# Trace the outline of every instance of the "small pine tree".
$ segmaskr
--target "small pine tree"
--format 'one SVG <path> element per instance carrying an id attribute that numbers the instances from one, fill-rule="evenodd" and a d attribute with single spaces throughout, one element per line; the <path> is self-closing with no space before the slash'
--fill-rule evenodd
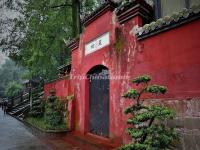
<path id="1" fill-rule="evenodd" d="M 62 104 L 59 100 L 57 96 L 55 96 L 55 90 L 50 90 L 50 96 L 48 98 L 46 103 L 45 104 L 45 109 L 44 116 L 46 123 L 50 125 L 52 129 L 54 129 L 62 123 L 63 119 L 63 114 L 64 108 Z"/>
<path id="2" fill-rule="evenodd" d="M 166 121 L 169 119 L 173 119 L 175 116 L 175 112 L 169 109 L 169 108 L 158 106 L 146 106 L 143 104 L 143 100 L 141 100 L 141 95 L 145 93 L 149 93 L 158 95 L 161 94 L 165 94 L 167 90 L 167 88 L 163 86 L 157 85 L 149 85 L 150 80 L 151 80 L 150 76 L 146 75 L 144 75 L 136 78 L 131 81 L 138 86 L 139 85 L 142 87 L 141 90 L 131 89 L 123 95 L 123 97 L 128 99 L 132 99 L 136 102 L 133 105 L 125 109 L 125 114 L 129 114 L 131 116 L 127 121 L 128 126 L 129 124 L 129 128 L 127 129 L 127 133 L 131 136 L 133 140 L 130 144 L 127 144 L 119 148 L 119 150 L 165 150 L 174 149 L 174 140 L 178 140 L 178 135 L 175 130 L 174 128 L 170 128 L 166 126 Z"/>

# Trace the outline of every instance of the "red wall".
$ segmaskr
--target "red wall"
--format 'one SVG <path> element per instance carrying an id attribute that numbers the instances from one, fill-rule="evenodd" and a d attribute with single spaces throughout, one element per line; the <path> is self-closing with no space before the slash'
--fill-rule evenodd
<path id="1" fill-rule="evenodd" d="M 198 20 L 189 23 L 182 26 L 166 32 L 157 35 L 146 39 L 138 43 L 143 47 L 142 51 L 138 53 L 137 57 L 136 66 L 132 69 L 133 75 L 144 73 L 150 73 L 155 81 L 162 84 L 167 85 L 168 89 L 167 97 L 174 98 L 174 97 L 179 98 L 194 97 L 200 95 L 200 82 L 198 82 L 198 78 L 200 74 L 200 52 L 199 54 L 200 46 L 200 21 Z"/>
<path id="2" fill-rule="evenodd" d="M 56 96 L 57 96 L 63 100 L 65 99 L 65 97 L 71 94 L 70 91 L 70 80 L 68 79 L 60 79 L 62 80 L 57 80 L 52 82 L 46 83 L 44 87 L 44 91 L 45 97 L 48 97 L 49 95 L 49 90 L 54 89 L 56 92 Z"/>
<path id="3" fill-rule="evenodd" d="M 139 41 L 130 33 L 134 25 L 141 24 L 141 20 L 136 17 L 128 21 L 123 25 L 119 25 L 115 19 L 115 15 L 110 11 L 109 11 L 103 15 L 86 27 L 84 31 L 80 36 L 79 48 L 72 51 L 72 63 L 71 80 L 69 85 L 69 80 L 60 80 L 56 82 L 50 83 L 45 86 L 45 93 L 47 96 L 47 91 L 52 87 L 56 89 L 57 95 L 62 97 L 67 95 L 70 87 L 75 95 L 75 130 L 84 134 L 88 132 L 89 114 L 89 95 L 88 88 L 89 84 L 87 79 L 77 79 L 77 76 L 81 75 L 85 76 L 90 69 L 97 65 L 103 65 L 107 67 L 111 76 L 120 75 L 126 75 L 130 78 L 119 80 L 110 80 L 110 138 L 116 141 L 127 142 L 127 135 L 125 134 L 126 122 L 127 117 L 123 113 L 126 106 L 130 104 L 129 100 L 126 101 L 120 96 L 132 86 L 130 82 L 131 79 L 139 75 L 148 74 L 152 76 L 152 82 L 167 86 L 169 90 L 167 94 L 163 97 L 159 97 L 157 98 L 180 100 L 189 98 L 190 97 L 196 97 L 200 95 L 200 83 L 198 80 L 200 73 L 200 52 L 199 54 L 200 46 L 200 20 L 195 21 L 153 36 L 147 38 Z M 110 32 L 110 37 L 111 43 L 109 46 L 85 56 L 84 53 L 85 44 L 108 31 Z M 116 36 L 120 36 L 120 39 L 123 39 L 123 48 L 118 52 L 115 47 Z M 116 32 L 116 28 L 119 32 Z M 147 98 L 152 98 L 148 96 Z"/>

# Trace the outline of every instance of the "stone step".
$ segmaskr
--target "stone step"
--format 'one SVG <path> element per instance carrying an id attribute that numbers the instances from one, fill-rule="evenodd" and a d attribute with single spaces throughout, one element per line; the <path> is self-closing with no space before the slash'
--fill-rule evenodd
<path id="1" fill-rule="evenodd" d="M 19 106 L 14 108 L 15 109 L 11 109 L 11 111 L 14 111 L 19 110 L 28 105 L 30 103 L 26 103 L 24 104 Z"/>
<path id="2" fill-rule="evenodd" d="M 16 117 L 20 118 L 19 119 L 23 120 L 24 116 L 24 113 L 22 113 Z"/>
<path id="3" fill-rule="evenodd" d="M 112 140 L 107 139 L 105 138 L 94 136 L 87 134 L 89 135 L 83 135 L 79 133 L 75 132 L 70 132 L 72 133 L 69 133 L 67 137 L 66 136 L 65 140 L 74 145 L 77 145 L 79 147 L 83 147 L 88 150 L 113 150 L 120 146 L 120 143 L 113 143 Z"/>
<path id="4" fill-rule="evenodd" d="M 17 110 L 13 111 L 10 112 L 11 115 L 17 115 L 24 110 L 30 106 L 30 104 L 27 105 L 23 107 L 18 108 Z"/>
<path id="5" fill-rule="evenodd" d="M 21 105 L 16 106 L 10 110 L 10 113 L 13 114 L 19 111 L 28 105 L 30 105 L 30 102 L 28 101 L 24 102 L 26 103 L 21 103 Z M 35 106 L 40 105 L 42 100 L 37 100 L 33 102 L 33 106 Z"/>
<path id="6" fill-rule="evenodd" d="M 11 108 L 14 109 L 21 106 L 22 105 L 29 103 L 29 101 L 30 100 L 26 99 L 25 100 L 16 105 Z"/>

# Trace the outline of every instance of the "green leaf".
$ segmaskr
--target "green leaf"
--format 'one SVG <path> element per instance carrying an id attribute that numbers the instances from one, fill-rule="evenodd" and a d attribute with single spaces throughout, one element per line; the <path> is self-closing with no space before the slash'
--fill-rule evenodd
<path id="1" fill-rule="evenodd" d="M 145 146 L 145 144 L 135 143 L 129 143 L 131 144 L 127 144 L 117 149 L 120 150 L 153 150 L 151 146 L 150 148 L 150 146 L 146 144 Z"/>
<path id="2" fill-rule="evenodd" d="M 147 131 L 146 128 L 140 128 L 142 129 L 138 128 L 140 129 L 136 128 L 128 128 L 126 132 L 133 138 L 137 139 L 140 138 L 145 135 L 146 131 Z"/>
<path id="3" fill-rule="evenodd" d="M 151 106 L 148 108 L 149 112 L 151 112 L 155 117 L 156 118 L 163 120 L 168 119 L 173 119 L 175 116 L 175 111 L 172 110 L 166 107 L 156 106 Z"/>
<path id="4" fill-rule="evenodd" d="M 149 121 L 149 120 L 154 118 L 154 113 L 152 112 L 146 111 L 146 112 L 135 114 L 135 116 L 131 118 L 128 119 L 128 124 L 130 124 L 137 125 L 135 124 L 140 125 L 138 124 L 143 123 Z"/>
<path id="5" fill-rule="evenodd" d="M 138 85 L 141 83 L 148 83 L 151 79 L 152 78 L 148 75 L 141 75 L 143 76 L 136 77 L 136 78 L 132 80 L 132 82 L 137 84 Z"/>
<path id="6" fill-rule="evenodd" d="M 17 96 L 22 89 L 22 84 L 21 84 L 16 81 L 13 81 L 9 82 L 7 86 L 5 91 L 6 95 L 6 96 L 11 97 Z"/>
<path id="7" fill-rule="evenodd" d="M 136 99 L 137 97 L 137 103 L 126 108 L 124 112 L 125 114 L 129 114 L 129 118 L 127 121 L 127 125 L 128 123 L 129 127 L 126 132 L 131 136 L 134 142 L 134 143 L 127 144 L 119 148 L 121 150 L 165 150 L 174 149 L 175 144 L 174 140 L 178 141 L 179 136 L 173 128 L 168 128 L 165 124 L 168 119 L 173 119 L 175 116 L 175 112 L 172 110 L 166 107 L 156 106 L 144 106 L 144 105 L 141 101 L 140 97 L 145 93 L 161 94 L 165 94 L 167 90 L 167 88 L 163 86 L 157 85 L 152 85 L 148 86 L 144 84 L 143 87 L 140 92 L 138 92 L 134 89 L 130 89 L 127 93 L 125 93 L 123 97 L 128 98 Z M 150 81 L 150 77 L 148 76 L 140 76 L 132 81 L 132 82 L 137 84 L 137 85 L 141 83 L 146 83 L 146 84 Z"/>
<path id="8" fill-rule="evenodd" d="M 124 112 L 125 114 L 134 113 L 142 109 L 148 109 L 144 106 L 138 105 L 140 106 L 136 105 L 132 105 L 134 106 L 127 107 Z"/>
<path id="9" fill-rule="evenodd" d="M 164 86 L 155 85 L 151 85 L 147 87 L 146 91 L 150 93 L 157 94 L 165 94 L 167 90 L 168 89 Z"/>
<path id="10" fill-rule="evenodd" d="M 139 95 L 139 94 L 136 89 L 131 89 L 121 97 L 127 98 L 134 99 L 138 97 Z"/>

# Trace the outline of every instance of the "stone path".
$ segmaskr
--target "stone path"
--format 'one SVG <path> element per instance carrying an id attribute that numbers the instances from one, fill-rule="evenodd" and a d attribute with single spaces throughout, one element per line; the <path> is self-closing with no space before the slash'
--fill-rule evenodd
<path id="1" fill-rule="evenodd" d="M 12 117 L 8 115 L 4 115 L 2 110 L 0 110 L 0 150 L 55 150 L 66 150 L 81 149 L 68 144 L 67 142 L 60 139 L 56 136 L 56 137 L 49 135 L 45 135 L 35 131 L 33 131 L 33 129 L 26 127 L 23 123 Z"/>
<path id="2" fill-rule="evenodd" d="M 104 145 L 105 143 L 104 144 L 98 140 L 88 139 L 85 137 L 78 136 L 74 133 L 51 134 L 42 132 L 34 128 L 26 126 L 20 121 L 8 115 L 4 115 L 0 107 L 0 150 L 111 150 L 110 145 Z"/>

